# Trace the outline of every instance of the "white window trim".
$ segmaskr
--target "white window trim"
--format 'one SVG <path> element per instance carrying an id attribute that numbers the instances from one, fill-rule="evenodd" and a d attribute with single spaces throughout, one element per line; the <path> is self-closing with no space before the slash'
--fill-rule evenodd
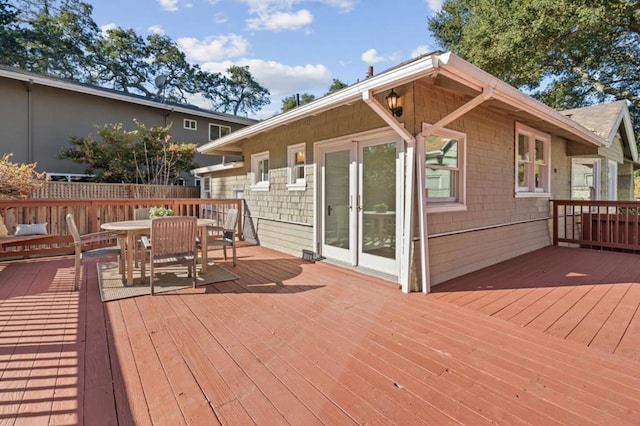
<path id="1" fill-rule="evenodd" d="M 430 203 L 428 196 L 425 196 L 427 213 L 434 213 L 460 211 L 467 211 L 466 199 L 467 177 L 466 161 L 467 155 L 467 137 L 465 133 L 443 128 L 431 134 L 435 135 L 458 140 L 460 145 L 458 148 L 458 181 L 459 179 L 457 191 L 459 195 L 455 201 L 444 201 L 434 202 L 432 198 Z M 421 162 L 421 174 L 426 175 L 426 165 L 423 159 Z M 425 159 L 425 147 L 423 142 L 421 148 L 420 158 Z M 427 131 L 431 124 L 423 123 L 423 133 Z M 426 190 L 426 178 L 425 180 L 425 192 Z"/>
<path id="2" fill-rule="evenodd" d="M 183 128 L 189 130 L 196 131 L 197 129 L 197 120 L 196 120 L 185 118 L 183 121 Z M 191 127 L 186 124 L 189 123 L 194 123 L 194 127 Z"/>
<path id="3" fill-rule="evenodd" d="M 516 121 L 514 144 L 514 185 L 516 198 L 551 198 L 551 139 L 550 135 Z M 518 179 L 518 158 L 519 136 L 521 134 L 529 136 L 530 144 L 534 145 L 530 152 L 535 152 L 535 141 L 539 140 L 543 141 L 545 147 L 544 154 L 546 166 L 546 172 L 545 181 L 546 187 L 541 190 L 537 190 L 531 187 L 520 187 Z M 530 176 L 530 181 L 535 182 L 534 176 Z M 535 168 L 532 168 L 531 173 L 534 173 Z"/>
<path id="4" fill-rule="evenodd" d="M 259 169 L 259 163 L 265 160 L 269 161 L 269 151 L 259 152 L 261 153 L 252 154 L 251 157 L 250 186 L 251 191 L 269 191 L 270 185 L 269 180 L 265 181 L 258 181 L 257 173 Z"/>
<path id="5" fill-rule="evenodd" d="M 222 137 L 221 131 L 223 127 L 224 128 L 228 130 L 228 133 L 231 133 L 231 127 L 215 123 L 209 123 L 208 131 L 208 135 L 209 141 L 213 141 L 218 139 Z M 211 127 L 214 126 L 218 127 L 218 137 L 219 138 L 211 139 Z"/>
<path id="6" fill-rule="evenodd" d="M 287 151 L 288 164 L 287 175 L 287 189 L 291 191 L 306 191 L 306 146 L 304 142 L 299 144 L 293 145 L 288 146 Z M 293 183 L 294 177 L 294 168 L 300 166 L 295 164 L 295 154 L 300 151 L 305 152 L 305 163 L 301 167 L 303 168 L 303 179 L 297 179 Z"/>

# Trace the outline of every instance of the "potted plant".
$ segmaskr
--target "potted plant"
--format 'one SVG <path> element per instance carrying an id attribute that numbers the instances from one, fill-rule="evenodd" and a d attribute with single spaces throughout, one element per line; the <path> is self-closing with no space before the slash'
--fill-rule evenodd
<path id="1" fill-rule="evenodd" d="M 150 208 L 149 213 L 149 217 L 152 218 L 157 217 L 174 216 L 174 212 L 171 208 L 159 207 L 155 206 Z"/>

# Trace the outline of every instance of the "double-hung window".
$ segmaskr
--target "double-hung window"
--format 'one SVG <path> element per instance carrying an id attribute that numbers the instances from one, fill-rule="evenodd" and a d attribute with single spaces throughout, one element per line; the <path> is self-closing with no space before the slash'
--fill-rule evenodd
<path id="1" fill-rule="evenodd" d="M 209 127 L 209 140 L 212 141 L 220 138 L 227 135 L 231 133 L 231 129 L 229 126 L 225 126 L 216 124 L 211 124 L 210 122 Z"/>
<path id="2" fill-rule="evenodd" d="M 550 196 L 550 135 L 544 133 L 520 123 L 516 123 L 515 160 L 515 178 L 516 196 Z"/>
<path id="3" fill-rule="evenodd" d="M 269 151 L 259 153 L 251 155 L 251 191 L 269 191 Z"/>
<path id="4" fill-rule="evenodd" d="M 287 189 L 293 191 L 297 190 L 302 191 L 306 189 L 305 164 L 305 143 L 289 146 L 287 150 L 288 154 L 288 176 Z"/>
<path id="5" fill-rule="evenodd" d="M 425 154 L 425 181 L 427 208 L 431 211 L 446 211 L 464 209 L 466 201 L 465 194 L 466 177 L 465 179 L 466 134 L 446 129 L 442 129 L 427 137 L 424 142 Z"/>
<path id="6" fill-rule="evenodd" d="M 184 129 L 193 130 L 197 130 L 197 122 L 196 120 L 188 119 L 185 118 L 183 121 L 183 127 Z"/>

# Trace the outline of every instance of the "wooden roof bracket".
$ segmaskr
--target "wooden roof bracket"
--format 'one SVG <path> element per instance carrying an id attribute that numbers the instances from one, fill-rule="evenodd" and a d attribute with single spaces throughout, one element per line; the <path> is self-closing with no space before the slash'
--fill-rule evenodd
<path id="1" fill-rule="evenodd" d="M 429 253 L 425 187 L 426 189 L 424 157 L 425 153 L 424 140 L 435 132 L 443 128 L 452 122 L 478 106 L 493 97 L 493 86 L 486 86 L 482 88 L 482 93 L 439 120 L 430 127 L 423 123 L 423 131 L 416 138 L 415 168 L 417 181 L 417 191 L 418 215 L 420 234 L 420 275 L 423 293 L 429 293 L 431 287 L 428 261 Z"/>

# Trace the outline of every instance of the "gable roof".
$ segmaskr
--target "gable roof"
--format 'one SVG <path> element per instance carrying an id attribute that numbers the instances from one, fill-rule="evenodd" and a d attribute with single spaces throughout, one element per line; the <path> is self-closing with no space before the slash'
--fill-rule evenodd
<path id="1" fill-rule="evenodd" d="M 384 93 L 393 88 L 427 77 L 443 77 L 451 82 L 451 87 L 466 95 L 482 95 L 503 107 L 507 106 L 514 115 L 526 115 L 533 118 L 558 134 L 571 140 L 602 147 L 606 144 L 601 138 L 574 121 L 469 63 L 452 53 L 433 52 L 396 66 L 379 74 L 276 116 L 239 130 L 217 140 L 205 144 L 198 148 L 199 153 L 217 154 L 241 151 L 243 140 L 253 136 L 338 107 L 362 100 L 368 100 L 377 94 Z"/>
<path id="2" fill-rule="evenodd" d="M 561 111 L 561 113 L 569 117 L 594 133 L 603 139 L 607 142 L 607 147 L 610 147 L 618 133 L 621 136 L 626 156 L 634 161 L 638 161 L 638 151 L 634 132 L 629 111 L 625 100 L 620 100 L 614 102 L 589 106 Z"/>
<path id="3" fill-rule="evenodd" d="M 180 104 L 171 102 L 161 102 L 137 95 L 93 85 L 80 83 L 68 80 L 27 71 L 18 68 L 2 65 L 0 65 L 0 77 L 4 77 L 10 79 L 74 92 L 116 100 L 129 103 L 141 105 L 158 109 L 182 113 L 200 117 L 244 125 L 249 125 L 254 124 L 259 121 L 256 120 L 224 113 L 218 113 L 191 105 Z"/>

